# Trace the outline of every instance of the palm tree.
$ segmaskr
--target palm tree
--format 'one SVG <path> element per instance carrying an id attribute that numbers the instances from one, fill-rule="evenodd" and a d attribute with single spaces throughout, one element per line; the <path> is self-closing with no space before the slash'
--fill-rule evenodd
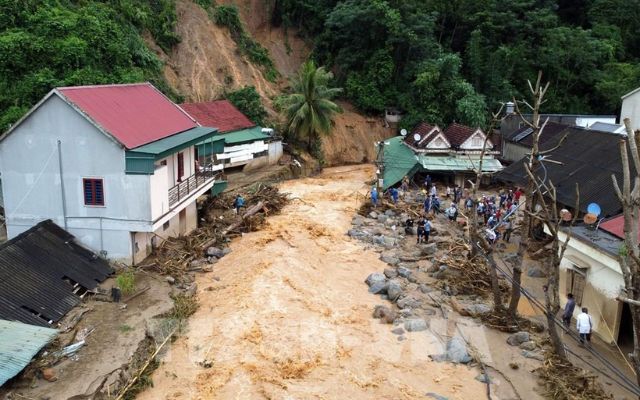
<path id="1" fill-rule="evenodd" d="M 295 137 L 299 139 L 307 138 L 310 151 L 315 143 L 315 157 L 321 158 L 322 154 L 319 140 L 321 135 L 330 135 L 333 122 L 333 116 L 337 113 L 343 112 L 341 108 L 331 100 L 343 90 L 339 88 L 331 88 L 327 86 L 333 75 L 322 67 L 317 67 L 313 61 L 309 60 L 302 65 L 297 76 L 291 81 L 292 93 L 284 98 L 285 111 L 287 118 L 287 130 Z"/>

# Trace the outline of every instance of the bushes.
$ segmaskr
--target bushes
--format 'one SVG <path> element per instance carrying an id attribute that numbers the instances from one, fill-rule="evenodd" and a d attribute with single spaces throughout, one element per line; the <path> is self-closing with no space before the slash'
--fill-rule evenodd
<path id="1" fill-rule="evenodd" d="M 252 39 L 250 35 L 246 33 L 239 16 L 238 9 L 234 6 L 221 5 L 214 8 L 211 16 L 217 25 L 226 27 L 229 30 L 241 53 L 247 57 L 251 62 L 264 67 L 265 78 L 270 81 L 275 81 L 279 75 L 273 64 L 269 56 L 268 50 Z"/>
<path id="2" fill-rule="evenodd" d="M 226 94 L 226 98 L 232 103 L 253 122 L 258 125 L 263 125 L 266 117 L 267 113 L 261 101 L 260 96 L 257 92 L 254 86 L 247 86 L 243 88 Z"/>

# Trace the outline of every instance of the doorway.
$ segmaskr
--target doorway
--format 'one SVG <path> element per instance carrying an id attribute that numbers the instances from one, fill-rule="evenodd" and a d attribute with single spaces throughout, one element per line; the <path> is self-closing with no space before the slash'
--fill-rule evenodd
<path id="1" fill-rule="evenodd" d="M 622 309 L 619 327 L 618 338 L 617 342 L 620 348 L 625 349 L 633 349 L 633 323 L 630 308 L 628 303 L 622 303 Z"/>

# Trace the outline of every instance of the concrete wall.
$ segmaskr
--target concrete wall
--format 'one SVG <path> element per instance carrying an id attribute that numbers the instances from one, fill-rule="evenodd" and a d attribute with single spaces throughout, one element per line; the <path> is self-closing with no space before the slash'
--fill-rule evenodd
<path id="1" fill-rule="evenodd" d="M 66 225 L 69 232 L 75 235 L 87 246 L 95 251 L 106 250 L 110 258 L 130 257 L 131 249 L 130 240 L 125 240 L 123 232 L 136 231 L 149 224 L 151 217 L 149 190 L 150 180 L 148 175 L 127 175 L 123 172 L 125 167 L 124 152 L 120 145 L 105 135 L 56 95 L 52 96 L 0 143 L 0 164 L 7 221 L 8 237 L 12 238 L 40 221 L 50 218 L 61 227 L 65 227 L 62 198 L 65 197 L 67 213 Z M 84 206 L 82 178 L 100 178 L 104 180 L 105 206 Z M 62 190 L 57 143 L 61 141 L 61 157 L 63 174 L 64 194 Z"/>
<path id="2" fill-rule="evenodd" d="M 566 302 L 568 270 L 578 268 L 586 269 L 585 285 L 582 304 L 576 306 L 574 317 L 580 313 L 581 307 L 587 307 L 593 319 L 595 333 L 606 342 L 612 343 L 617 340 L 619 329 L 622 304 L 615 300 L 624 284 L 619 262 L 615 258 L 576 238 L 572 238 L 570 241 L 560 266 L 560 293 L 562 308 Z M 560 240 L 564 241 L 566 237 L 563 232 L 559 234 Z"/>
<path id="3" fill-rule="evenodd" d="M 636 92 L 627 97 L 622 100 L 622 105 L 620 117 L 620 123 L 622 124 L 625 118 L 629 118 L 631 122 L 632 129 L 640 129 L 640 91 L 636 91 Z"/>

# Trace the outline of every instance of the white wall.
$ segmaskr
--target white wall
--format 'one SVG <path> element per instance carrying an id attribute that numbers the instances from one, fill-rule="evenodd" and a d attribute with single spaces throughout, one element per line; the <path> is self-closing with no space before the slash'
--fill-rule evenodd
<path id="1" fill-rule="evenodd" d="M 151 213 L 151 218 L 154 220 L 165 214 L 170 210 L 168 193 L 169 187 L 169 170 L 168 165 L 160 165 L 155 167 L 154 174 L 150 176 L 150 191 Z"/>
<path id="2" fill-rule="evenodd" d="M 595 123 L 595 122 L 599 122 L 615 124 L 616 123 L 616 119 L 615 117 L 611 118 L 603 117 L 588 117 L 584 116 L 586 117 L 580 117 L 576 118 L 576 125 L 582 127 L 589 127 Z"/>
<path id="3" fill-rule="evenodd" d="M 622 105 L 620 117 L 620 122 L 622 125 L 625 118 L 629 118 L 631 122 L 632 129 L 640 129 L 640 90 L 627 97 L 622 100 Z"/>
<path id="4" fill-rule="evenodd" d="M 56 95 L 52 96 L 0 143 L 0 165 L 7 220 L 8 237 L 12 238 L 41 221 L 49 218 L 62 227 L 66 227 L 63 215 L 61 184 L 57 141 L 61 140 L 61 155 L 67 215 L 67 229 L 95 252 L 101 250 L 99 232 L 92 232 L 102 223 L 102 248 L 108 251 L 110 257 L 126 256 L 122 232 L 134 231 L 148 225 L 151 219 L 149 190 L 150 180 L 148 175 L 126 175 L 124 153 L 120 145 L 100 132 L 88 121 Z M 104 180 L 105 207 L 84 205 L 82 178 L 98 177 Z M 115 240 L 104 240 L 110 234 Z"/>

